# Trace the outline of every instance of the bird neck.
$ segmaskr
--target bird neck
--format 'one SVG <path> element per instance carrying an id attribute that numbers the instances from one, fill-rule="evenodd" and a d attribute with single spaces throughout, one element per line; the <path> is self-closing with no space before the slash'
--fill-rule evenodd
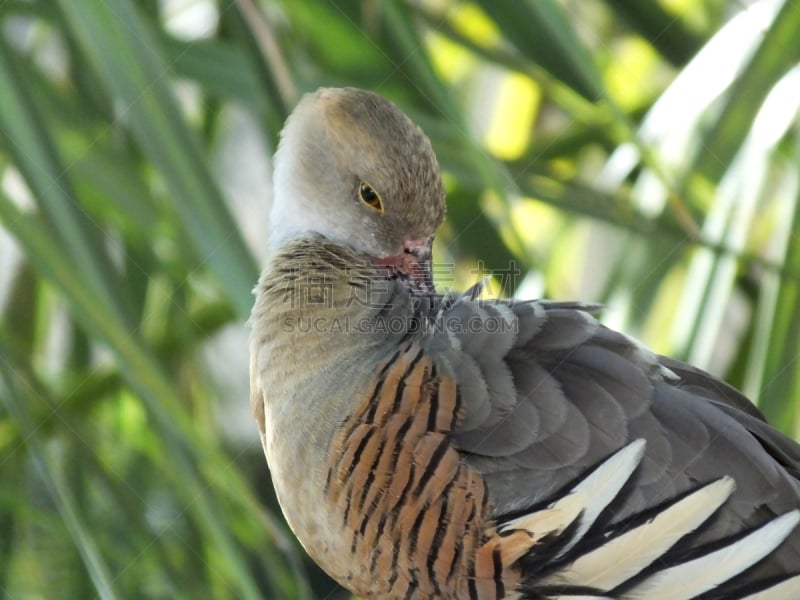
<path id="1" fill-rule="evenodd" d="M 285 342 L 302 340 L 302 347 L 318 350 L 337 347 L 342 350 L 361 351 L 366 346 L 378 346 L 387 342 L 390 337 L 401 337 L 402 319 L 411 318 L 413 311 L 410 295 L 402 284 L 387 279 L 367 256 L 358 254 L 347 247 L 322 238 L 309 237 L 290 242 L 274 253 L 258 284 L 258 298 L 252 317 L 254 328 L 280 333 Z M 263 320 L 273 321 L 268 328 L 263 328 Z"/>
<path id="2" fill-rule="evenodd" d="M 251 317 L 251 369 L 257 373 L 257 398 L 263 398 L 265 417 L 276 430 L 295 427 L 292 423 L 305 422 L 301 437 L 292 453 L 311 440 L 313 447 L 327 448 L 329 432 L 321 425 L 343 419 L 361 379 L 375 369 L 397 345 L 406 332 L 378 324 L 379 320 L 399 323 L 413 315 L 409 293 L 402 284 L 377 277 L 377 269 L 367 257 L 359 256 L 347 248 L 322 239 L 304 239 L 290 242 L 274 254 L 259 280 L 256 301 Z M 336 380 L 338 392 L 347 402 L 318 385 L 319 378 L 328 376 Z M 325 416 L 317 422 L 301 419 L 309 410 Z M 270 456 L 270 434 L 268 429 L 265 443 Z"/>

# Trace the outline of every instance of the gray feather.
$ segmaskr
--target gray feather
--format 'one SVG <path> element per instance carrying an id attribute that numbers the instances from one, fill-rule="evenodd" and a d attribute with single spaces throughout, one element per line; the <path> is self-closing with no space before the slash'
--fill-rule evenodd
<path id="1" fill-rule="evenodd" d="M 426 339 L 427 348 L 441 348 L 435 358 L 452 365 L 461 353 L 473 358 L 454 370 L 465 410 L 464 422 L 452 438 L 467 462 L 483 473 L 497 514 L 522 509 L 547 500 L 634 439 L 647 439 L 647 451 L 635 475 L 635 483 L 615 500 L 610 521 L 618 522 L 726 475 L 736 480 L 737 490 L 712 521 L 695 536 L 694 544 L 711 542 L 764 524 L 767 520 L 800 506 L 800 447 L 764 423 L 758 413 L 740 393 L 699 370 L 652 354 L 632 339 L 601 326 L 581 305 L 531 302 L 519 303 L 474 301 L 464 298 L 442 310 L 439 317 L 484 320 L 513 313 L 515 332 L 460 331 L 450 346 Z M 774 553 L 753 570 L 767 576 L 800 566 L 800 533 L 795 533 Z M 466 364 L 477 370 L 467 374 Z"/>

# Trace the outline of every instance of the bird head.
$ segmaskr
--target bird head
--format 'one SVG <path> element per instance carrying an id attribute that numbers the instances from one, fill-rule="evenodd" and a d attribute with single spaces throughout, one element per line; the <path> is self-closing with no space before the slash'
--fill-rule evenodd
<path id="1" fill-rule="evenodd" d="M 421 130 L 392 103 L 374 93 L 353 88 L 323 88 L 304 96 L 287 121 L 275 156 L 274 193 L 270 219 L 270 244 L 274 251 L 287 242 L 309 235 L 319 235 L 370 259 L 378 271 L 407 283 L 412 293 L 420 295 L 432 292 L 430 259 L 433 237 L 445 215 L 445 196 L 437 162 L 429 140 Z"/>

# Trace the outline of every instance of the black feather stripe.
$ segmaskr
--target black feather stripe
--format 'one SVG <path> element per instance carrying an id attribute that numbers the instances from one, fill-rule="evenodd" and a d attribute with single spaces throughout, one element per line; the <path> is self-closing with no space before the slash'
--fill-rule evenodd
<path id="1" fill-rule="evenodd" d="M 475 578 L 474 573 L 468 578 L 468 592 L 470 600 L 478 600 L 478 592 L 476 586 Z"/>
<path id="2" fill-rule="evenodd" d="M 384 381 L 384 377 L 379 377 L 368 402 L 368 410 L 364 417 L 363 422 L 370 423 L 374 423 L 375 414 L 376 414 L 379 403 L 376 401 L 380 394 L 383 386 Z M 357 423 L 360 421 L 354 421 Z M 352 429 L 348 434 L 351 433 Z"/>
<path id="3" fill-rule="evenodd" d="M 415 478 L 415 465 L 412 463 L 409 467 L 408 474 L 409 472 L 408 478 L 401 492 L 397 497 L 392 505 L 389 509 L 389 511 L 392 515 L 396 515 L 401 507 L 407 503 L 410 490 Z"/>
<path id="4" fill-rule="evenodd" d="M 417 590 L 419 586 L 417 580 L 412 578 L 409 582 L 407 588 L 405 596 L 405 600 L 413 600 L 415 596 Z"/>
<path id="5" fill-rule="evenodd" d="M 441 592 L 435 567 L 438 552 L 441 546 L 449 525 L 448 510 L 448 504 L 447 499 L 452 483 L 451 481 L 443 493 L 438 517 L 436 521 L 436 528 L 430 548 L 427 554 L 426 565 L 428 570 L 429 578 L 433 583 L 435 593 L 440 596 Z M 444 583 L 447 583 L 446 578 Z"/>
<path id="6" fill-rule="evenodd" d="M 382 546 L 376 542 L 382 539 L 389 513 L 384 511 L 381 515 L 377 525 L 375 539 L 372 544 L 373 550 L 371 557 L 369 573 L 374 573 L 377 566 L 377 561 L 382 553 Z"/>
<path id="7" fill-rule="evenodd" d="M 391 453 L 391 457 L 389 468 L 391 472 L 396 473 L 398 459 L 401 449 L 405 442 L 405 437 L 413 423 L 413 417 L 409 415 L 398 430 Z"/>
<path id="8" fill-rule="evenodd" d="M 358 444 L 350 462 L 346 467 L 346 477 L 349 479 L 352 474 L 362 455 L 367 444 L 376 431 L 374 428 L 369 428 L 361 439 Z M 346 505 L 343 517 L 343 526 L 347 526 L 352 505 L 350 493 L 345 493 Z M 351 481 L 346 482 L 349 488 L 352 484 Z"/>
<path id="9" fill-rule="evenodd" d="M 389 370 L 396 362 L 400 355 L 408 350 L 408 347 L 400 347 L 386 362 L 374 378 L 376 384 L 370 397 L 367 404 L 368 408 L 363 420 L 368 423 L 374 422 L 375 415 L 379 404 L 376 400 L 380 394 L 382 389 L 386 374 Z"/>
<path id="10" fill-rule="evenodd" d="M 454 404 L 452 419 L 449 426 L 449 430 L 453 430 L 457 424 L 459 415 L 462 407 L 462 400 L 460 391 L 457 387 L 455 395 L 455 406 Z"/>
<path id="11" fill-rule="evenodd" d="M 427 431 L 432 432 L 436 430 L 436 424 L 439 408 L 439 392 L 438 386 L 431 392 L 428 407 Z"/>
<path id="12" fill-rule="evenodd" d="M 375 428 L 369 428 L 359 442 L 351 460 L 345 469 L 348 477 L 352 474 L 355 468 L 359 464 L 362 455 L 367 444 L 376 432 Z"/>
<path id="13" fill-rule="evenodd" d="M 413 493 L 414 497 L 419 497 L 428 484 L 436 473 L 442 460 L 450 448 L 451 444 L 449 438 L 443 436 L 431 456 L 429 461 L 425 466 L 424 470 Z"/>
<path id="14" fill-rule="evenodd" d="M 357 512 L 361 512 L 364 508 L 364 504 L 367 496 L 371 490 L 375 480 L 375 473 L 378 465 L 382 457 L 386 443 L 386 439 L 381 439 L 379 446 L 371 464 L 360 494 L 356 509 Z M 365 514 L 362 520 L 362 525 L 371 514 L 371 511 L 364 511 L 368 514 Z"/>
<path id="15" fill-rule="evenodd" d="M 419 532 L 425 518 L 428 507 L 425 507 L 421 510 L 419 510 L 411 528 L 408 533 L 408 547 L 407 552 L 409 556 L 414 556 L 416 552 L 417 548 Z"/>
<path id="16" fill-rule="evenodd" d="M 503 580 L 503 572 L 502 553 L 500 545 L 496 545 L 493 549 L 492 554 L 493 574 L 493 578 L 495 582 L 495 589 L 496 597 L 500 599 L 505 597 L 505 588 Z"/>

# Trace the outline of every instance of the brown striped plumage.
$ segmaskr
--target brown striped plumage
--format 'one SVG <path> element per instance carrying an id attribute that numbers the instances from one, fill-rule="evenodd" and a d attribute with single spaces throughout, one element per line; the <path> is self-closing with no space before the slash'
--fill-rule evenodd
<path id="1" fill-rule="evenodd" d="M 429 141 L 396 107 L 366 91 L 322 90 L 305 98 L 288 121 L 277 157 L 270 260 L 258 283 L 251 321 L 251 400 L 276 492 L 288 523 L 312 558 L 343 586 L 368 599 L 624 598 L 789 600 L 800 597 L 800 446 L 770 428 L 744 396 L 703 372 L 653 354 L 634 341 L 597 323 L 589 306 L 573 303 L 477 301 L 477 289 L 461 295 L 435 295 L 429 280 L 430 242 L 444 215 L 443 193 Z"/>
<path id="2" fill-rule="evenodd" d="M 532 546 L 531 536 L 523 530 L 500 537 L 492 522 L 485 488 L 479 473 L 461 461 L 448 436 L 459 419 L 459 398 L 453 380 L 438 375 L 435 367 L 420 347 L 408 342 L 379 368 L 357 412 L 344 422 L 332 445 L 324 490 L 334 512 L 342 515 L 342 536 L 351 539 L 351 551 L 356 568 L 346 576 L 349 589 L 368 598 L 413 597 L 461 598 L 504 599 L 506 586 L 513 590 L 519 580 L 519 571 L 513 568 L 514 561 Z M 380 573 L 391 573 L 386 579 Z"/>

